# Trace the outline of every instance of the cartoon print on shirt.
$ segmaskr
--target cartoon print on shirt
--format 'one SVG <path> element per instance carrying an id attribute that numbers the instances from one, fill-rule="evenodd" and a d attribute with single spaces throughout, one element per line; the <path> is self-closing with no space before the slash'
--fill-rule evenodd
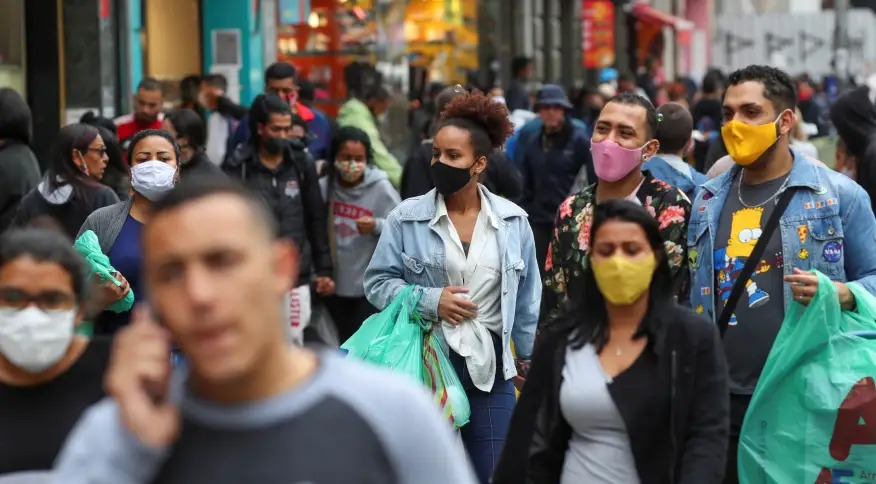
<path id="1" fill-rule="evenodd" d="M 741 208 L 732 214 L 730 237 L 725 248 L 721 248 L 715 251 L 714 258 L 718 281 L 718 288 L 721 300 L 726 305 L 733 288 L 735 282 L 758 241 L 762 233 L 761 222 L 763 211 L 763 207 Z M 769 302 L 771 296 L 759 288 L 755 280 L 757 275 L 768 272 L 772 267 L 763 259 L 755 269 L 754 273 L 746 284 L 747 302 L 749 308 L 758 308 Z M 728 324 L 733 325 L 737 324 L 736 315 L 732 314 Z"/>

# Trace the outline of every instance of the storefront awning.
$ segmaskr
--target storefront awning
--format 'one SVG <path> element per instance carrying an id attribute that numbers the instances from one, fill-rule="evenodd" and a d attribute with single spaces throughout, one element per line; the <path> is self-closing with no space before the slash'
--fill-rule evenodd
<path id="1" fill-rule="evenodd" d="M 648 3 L 640 1 L 634 4 L 631 11 L 632 15 L 642 22 L 646 22 L 673 28 L 677 32 L 679 42 L 685 43 L 690 40 L 692 30 L 694 29 L 694 23 L 686 19 L 658 10 Z"/>

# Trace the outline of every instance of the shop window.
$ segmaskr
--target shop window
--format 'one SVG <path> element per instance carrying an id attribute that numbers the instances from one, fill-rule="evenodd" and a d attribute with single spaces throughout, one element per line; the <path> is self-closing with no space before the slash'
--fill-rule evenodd
<path id="1" fill-rule="evenodd" d="M 25 91 L 24 32 L 23 24 L 24 20 L 24 0 L 0 0 L 0 43 L 0 87 L 11 87 L 23 95 L 26 95 Z"/>

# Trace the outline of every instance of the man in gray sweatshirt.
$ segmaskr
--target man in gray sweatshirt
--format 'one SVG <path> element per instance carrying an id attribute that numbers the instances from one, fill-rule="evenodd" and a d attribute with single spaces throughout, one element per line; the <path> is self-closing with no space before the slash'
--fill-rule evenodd
<path id="1" fill-rule="evenodd" d="M 476 482 L 460 446 L 455 445 L 450 428 L 422 388 L 379 370 L 360 366 L 331 354 L 317 354 L 284 344 L 281 308 L 283 297 L 298 271 L 298 257 L 293 247 L 276 239 L 276 225 L 263 203 L 229 180 L 192 179 L 184 182 L 155 206 L 142 237 L 144 264 L 153 310 L 139 307 L 131 325 L 118 333 L 105 385 L 111 397 L 88 410 L 72 434 L 57 462 L 55 482 L 65 484 L 226 483 L 291 484 L 320 483 L 468 484 Z M 188 358 L 187 368 L 171 371 L 169 353 L 171 340 L 177 343 Z"/>

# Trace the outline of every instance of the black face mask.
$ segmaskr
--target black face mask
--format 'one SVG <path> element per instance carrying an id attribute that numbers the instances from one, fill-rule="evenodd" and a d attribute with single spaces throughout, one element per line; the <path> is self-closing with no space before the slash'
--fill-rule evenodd
<path id="1" fill-rule="evenodd" d="M 433 182 L 438 192 L 444 196 L 448 196 L 457 192 L 467 185 L 472 177 L 470 172 L 470 168 L 458 168 L 447 165 L 439 161 L 432 164 L 430 170 Z"/>
<path id="2" fill-rule="evenodd" d="M 264 139 L 264 148 L 269 154 L 274 155 L 278 155 L 283 151 L 287 144 L 287 140 L 283 138 L 275 137 L 269 137 Z"/>

